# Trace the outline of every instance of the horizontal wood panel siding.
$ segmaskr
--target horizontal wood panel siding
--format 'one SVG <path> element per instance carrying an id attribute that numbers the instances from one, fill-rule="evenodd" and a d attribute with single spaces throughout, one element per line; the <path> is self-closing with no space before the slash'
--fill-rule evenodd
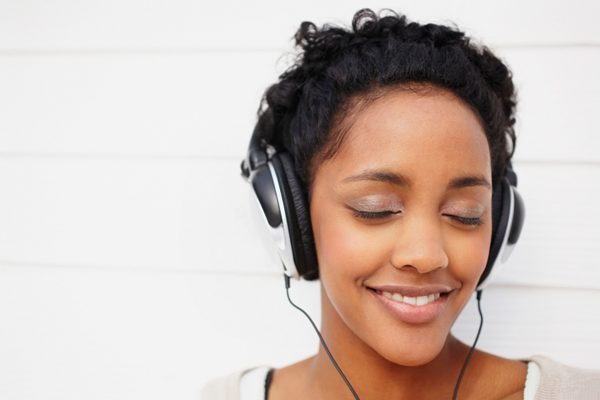
<path id="1" fill-rule="evenodd" d="M 247 277 L 218 274 L 154 272 L 60 268 L 36 268 L 5 266 L 0 268 L 0 311 L 3 321 L 0 331 L 0 354 L 5 362 L 0 362 L 0 396 L 3 400 L 106 399 L 158 399 L 173 398 L 193 400 L 198 387 L 209 378 L 254 365 L 283 365 L 312 354 L 317 349 L 317 338 L 305 318 L 288 304 L 280 277 Z M 490 287 L 484 293 L 482 304 L 485 320 L 479 348 L 509 357 L 519 358 L 541 353 L 566 363 L 594 368 L 600 367 L 596 356 L 600 351 L 600 315 L 591 311 L 600 306 L 600 292 L 571 289 L 554 289 Z M 292 297 L 319 321 L 319 292 L 317 283 L 292 284 Z M 472 301 L 452 329 L 461 340 L 472 343 L 479 319 Z"/>
<path id="2" fill-rule="evenodd" d="M 596 27 L 600 7 L 595 0 L 581 0 L 568 7 L 563 1 L 555 0 L 509 0 L 501 2 L 479 2 L 471 0 L 455 0 L 443 2 L 432 0 L 395 3 L 379 0 L 362 1 L 356 0 L 326 2 L 314 0 L 301 2 L 281 1 L 255 1 L 251 3 L 230 0 L 215 2 L 187 0 L 156 0 L 149 2 L 142 0 L 110 0 L 82 3 L 75 0 L 56 0 L 51 2 L 33 0 L 25 2 L 2 2 L 0 6 L 0 49 L 126 49 L 229 48 L 244 49 L 269 48 L 286 48 L 301 21 L 308 19 L 317 23 L 330 22 L 347 25 L 355 11 L 366 6 L 376 10 L 392 6 L 415 20 L 448 23 L 454 22 L 487 43 L 533 45 L 587 43 L 600 43 L 600 33 Z"/>
<path id="3" fill-rule="evenodd" d="M 231 157 L 243 157 L 255 122 L 255 113 L 264 90 L 291 61 L 277 52 L 216 52 L 185 54 L 96 54 L 6 55 L 0 57 L 0 154 L 45 154 L 116 155 Z M 576 47 L 572 48 L 504 49 L 499 53 L 512 68 L 519 95 L 517 159 L 534 160 L 600 162 L 600 120 L 592 117 L 600 100 L 600 79 L 596 78 L 600 62 L 600 48 Z"/>
<path id="4" fill-rule="evenodd" d="M 286 302 L 279 259 L 267 242 L 246 183 L 239 176 L 239 161 L 245 154 L 262 93 L 293 60 L 292 36 L 302 20 L 347 24 L 356 9 L 390 7 L 387 1 L 284 1 L 108 0 L 96 2 L 30 0 L 0 2 L 0 363 L 0 400 L 196 399 L 200 386 L 212 377 L 255 365 L 283 366 L 315 353 L 319 343 L 306 319 Z M 506 357 L 523 358 L 538 353 L 575 366 L 600 369 L 600 266 L 596 257 L 600 236 L 600 213 L 596 212 L 600 189 L 600 121 L 596 116 L 600 98 L 600 1 L 586 0 L 571 3 L 555 0 L 485 2 L 470 0 L 422 0 L 395 5 L 415 21 L 452 23 L 492 48 L 511 67 L 518 94 L 516 169 L 526 208 L 526 222 L 519 245 L 482 296 L 485 321 L 478 348 Z M 319 321 L 319 282 L 293 282 L 291 296 Z M 453 327 L 453 333 L 468 344 L 474 339 L 480 318 L 472 298 Z"/>
<path id="5" fill-rule="evenodd" d="M 227 271 L 241 273 L 279 273 L 279 265 L 256 233 L 253 210 L 248 186 L 239 175 L 237 160 L 160 160 L 72 158 L 64 157 L 0 158 L 0 187 L 4 187 L 4 194 L 0 199 L 0 260 L 12 263 L 47 265 L 73 265 L 173 270 Z M 498 280 L 504 283 L 600 288 L 599 269 L 595 256 L 600 237 L 600 213 L 593 212 L 600 190 L 600 166 L 524 163 L 514 165 L 520 177 L 520 191 L 527 205 L 527 218 L 521 242 Z"/>

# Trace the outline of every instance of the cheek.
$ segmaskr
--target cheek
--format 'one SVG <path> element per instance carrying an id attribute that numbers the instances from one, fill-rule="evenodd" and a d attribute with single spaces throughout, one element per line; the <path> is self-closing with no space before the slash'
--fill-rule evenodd
<path id="1" fill-rule="evenodd" d="M 463 285 L 470 288 L 475 286 L 484 269 L 489 253 L 489 249 L 491 238 L 491 229 L 487 223 L 486 225 L 480 228 L 478 232 L 474 232 L 467 234 L 454 234 L 449 244 L 448 252 L 450 268 L 452 273 L 458 280 L 462 281 Z"/>
<path id="2" fill-rule="evenodd" d="M 315 230 L 315 243 L 319 265 L 322 277 L 343 275 L 350 274 L 356 267 L 357 257 L 357 253 L 361 252 L 361 248 L 364 244 L 356 233 L 347 226 L 343 219 L 337 218 L 332 218 L 331 214 L 318 213 L 314 224 Z"/>
<path id="3" fill-rule="evenodd" d="M 374 230 L 361 225 L 350 216 L 331 210 L 331 211 L 315 212 L 313 226 L 319 264 L 322 276 L 329 281 L 328 277 L 342 277 L 354 280 L 359 280 L 372 274 L 388 260 L 393 247 L 394 232 L 383 229 Z M 491 221 L 476 232 L 458 232 L 450 226 L 446 237 L 446 250 L 449 260 L 449 272 L 466 286 L 474 286 L 483 272 L 489 253 L 489 248 L 491 237 Z"/>
<path id="4" fill-rule="evenodd" d="M 384 242 L 371 233 L 367 234 L 364 229 L 360 229 L 352 218 L 342 212 L 316 212 L 313 226 L 318 259 L 322 277 L 329 281 L 329 277 L 336 279 L 340 278 L 358 280 L 371 274 L 381 265 L 381 257 Z"/>

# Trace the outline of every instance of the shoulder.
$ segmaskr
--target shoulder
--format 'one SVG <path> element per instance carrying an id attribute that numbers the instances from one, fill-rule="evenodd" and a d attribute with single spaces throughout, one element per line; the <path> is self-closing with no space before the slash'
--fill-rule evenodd
<path id="1" fill-rule="evenodd" d="M 523 399 L 523 389 L 526 383 L 528 364 L 525 360 L 519 360 L 506 358 L 479 350 L 477 349 L 473 355 L 472 363 L 467 370 L 465 377 L 463 381 L 465 386 L 463 390 L 478 394 L 476 398 L 511 399 Z"/>
<path id="2" fill-rule="evenodd" d="M 271 368 L 267 367 L 256 367 L 237 371 L 225 376 L 211 380 L 205 384 L 200 393 L 200 400 L 263 400 L 266 380 L 266 378 Z"/>
<path id="3" fill-rule="evenodd" d="M 573 398 L 574 399 L 598 399 L 600 396 L 600 370 L 584 369 L 571 366 L 564 364 L 542 355 L 534 355 L 525 360 L 535 363 L 539 370 L 539 381 L 536 393 L 536 398 L 551 399 Z"/>

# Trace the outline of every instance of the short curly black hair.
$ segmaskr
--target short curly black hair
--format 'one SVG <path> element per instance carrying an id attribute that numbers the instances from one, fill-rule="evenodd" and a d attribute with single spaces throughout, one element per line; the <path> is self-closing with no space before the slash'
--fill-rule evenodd
<path id="1" fill-rule="evenodd" d="M 296 171 L 308 192 L 314 176 L 314 169 L 318 162 L 333 156 L 342 141 L 344 131 L 343 122 L 356 105 L 365 104 L 394 87 L 412 88 L 421 86 L 438 87 L 449 90 L 468 104 L 479 117 L 484 127 L 490 149 L 493 185 L 498 182 L 514 152 L 516 141 L 514 130 L 516 102 L 516 96 L 511 70 L 485 46 L 474 44 L 459 28 L 429 23 L 425 25 L 407 21 L 406 17 L 388 9 L 378 13 L 363 8 L 354 15 L 351 29 L 327 25 L 318 28 L 311 22 L 303 22 L 295 35 L 295 42 L 300 51 L 295 63 L 279 77 L 279 81 L 267 89 L 262 100 L 255 129 L 262 138 L 280 151 L 288 151 L 294 160 Z"/>

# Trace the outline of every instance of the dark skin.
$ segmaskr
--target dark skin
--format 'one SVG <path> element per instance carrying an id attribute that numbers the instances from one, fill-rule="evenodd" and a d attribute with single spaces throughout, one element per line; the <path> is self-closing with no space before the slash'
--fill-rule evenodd
<path id="1" fill-rule="evenodd" d="M 475 351 L 460 387 L 458 399 L 493 399 L 512 400 L 523 399 L 523 393 L 527 364 L 523 362 L 499 357 L 480 351 Z M 352 399 L 352 396 L 331 364 L 319 366 L 321 361 L 317 355 L 292 365 L 276 370 L 269 393 L 269 400 L 288 399 Z M 447 376 L 443 379 L 432 378 L 421 386 L 416 385 L 403 393 L 392 393 L 388 388 L 389 382 L 383 377 L 372 376 L 372 374 L 365 375 L 367 368 L 357 372 L 381 389 L 377 391 L 363 390 L 351 380 L 362 399 L 451 399 L 460 367 L 452 369 L 455 373 L 454 377 Z M 493 377 L 493 383 L 479 380 L 482 376 Z M 459 342 L 462 352 L 466 355 L 469 347 Z M 417 375 L 427 373 L 424 368 L 416 372 Z M 321 358 L 326 357 L 323 353 Z"/>
<path id="2" fill-rule="evenodd" d="M 422 86 L 418 91 L 395 88 L 354 113 L 346 135 L 334 157 L 321 163 L 315 170 L 311 189 L 310 210 L 320 270 L 321 285 L 322 333 L 333 354 L 362 400 L 395 399 L 450 399 L 469 347 L 451 335 L 450 328 L 473 293 L 487 260 L 491 233 L 491 166 L 489 149 L 483 128 L 476 114 L 463 102 L 447 90 Z M 269 393 L 269 400 L 320 399 L 353 399 L 351 394 L 322 349 L 315 356 L 275 371 Z M 505 359 L 476 349 L 460 387 L 459 399 L 522 399 L 527 366 L 523 361 Z M 441 285 L 450 289 L 439 312 L 426 321 L 408 321 L 394 312 L 374 289 L 386 285 L 407 285 L 415 287 Z M 451 185 L 459 180 L 463 185 Z"/>

